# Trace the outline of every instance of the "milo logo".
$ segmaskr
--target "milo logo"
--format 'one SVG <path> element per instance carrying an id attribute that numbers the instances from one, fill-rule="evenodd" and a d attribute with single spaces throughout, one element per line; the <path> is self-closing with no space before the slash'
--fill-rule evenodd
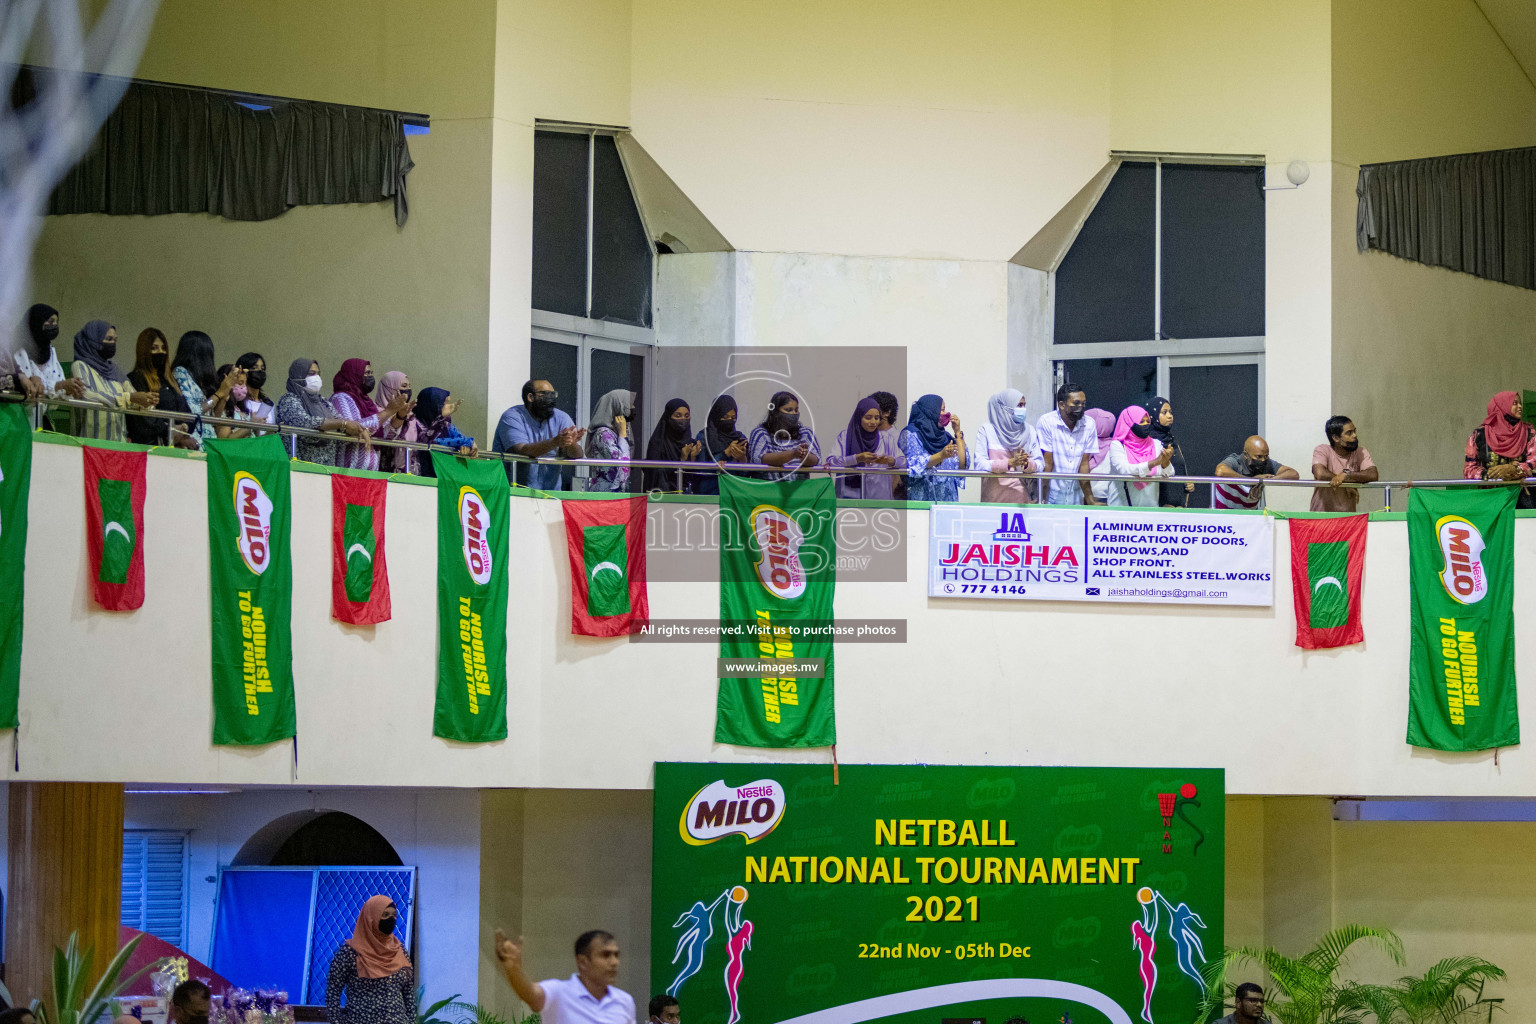
<path id="1" fill-rule="evenodd" d="M 807 803 L 815 805 L 823 805 L 831 801 L 837 793 L 830 774 L 818 777 L 802 779 L 794 784 L 792 794 L 797 803 Z"/>
<path id="2" fill-rule="evenodd" d="M 749 845 L 772 832 L 782 820 L 786 805 L 784 789 L 777 781 L 764 779 L 738 787 L 728 786 L 724 780 L 718 780 L 702 788 L 685 804 L 679 823 L 681 839 L 690 845 L 703 845 L 717 841 L 730 834 L 741 834 Z"/>
<path id="3" fill-rule="evenodd" d="M 1054 853 L 1059 856 L 1069 857 L 1088 853 L 1098 848 L 1102 840 L 1102 827 L 1096 824 L 1079 827 L 1068 826 L 1056 835 L 1053 845 Z"/>
<path id="4" fill-rule="evenodd" d="M 808 584 L 807 575 L 801 559 L 801 549 L 805 542 L 805 535 L 796 522 L 781 508 L 771 505 L 757 505 L 750 514 L 751 527 L 763 557 L 755 564 L 762 585 L 774 597 L 784 600 L 796 599 L 804 594 Z"/>
<path id="5" fill-rule="evenodd" d="M 233 492 L 233 504 L 239 526 L 238 547 L 245 564 L 253 574 L 262 575 L 271 562 L 270 537 L 273 503 L 256 477 L 249 472 L 239 471 L 234 475 Z"/>
<path id="6" fill-rule="evenodd" d="M 917 941 L 922 938 L 924 930 L 923 924 L 892 917 L 887 919 L 878 931 L 877 940 L 880 944 L 898 944 Z"/>
<path id="7" fill-rule="evenodd" d="M 836 966 L 829 962 L 815 965 L 800 965 L 793 969 L 785 979 L 785 993 L 794 995 L 822 993 L 830 989 L 836 980 Z"/>
<path id="8" fill-rule="evenodd" d="M 1002 807 L 1012 802 L 1016 793 L 1016 784 L 1012 778 L 1002 778 L 996 780 L 978 779 L 973 785 L 967 797 L 967 806 L 971 809 L 980 809 L 990 807 Z"/>
<path id="9" fill-rule="evenodd" d="M 1187 891 L 1189 887 L 1188 875 L 1183 871 L 1149 873 L 1143 880 L 1145 885 L 1169 897 L 1173 897 L 1181 895 Z"/>
<path id="10" fill-rule="evenodd" d="M 1487 594 L 1487 581 L 1482 559 L 1485 542 L 1478 528 L 1462 516 L 1448 515 L 1437 520 L 1435 527 L 1443 561 L 1440 579 L 1448 595 L 1460 604 L 1469 605 L 1478 603 Z"/>
<path id="11" fill-rule="evenodd" d="M 492 571 L 492 557 L 489 542 L 489 518 L 482 498 L 474 487 L 466 485 L 461 488 L 459 498 L 459 514 L 462 536 L 462 552 L 467 569 L 476 586 L 489 583 Z"/>
<path id="12" fill-rule="evenodd" d="M 1089 945 L 1097 939 L 1101 931 L 1101 923 L 1099 917 L 1092 916 L 1081 918 L 1067 918 L 1062 920 L 1054 931 L 1053 940 L 1055 947 L 1067 947 L 1075 945 Z"/>

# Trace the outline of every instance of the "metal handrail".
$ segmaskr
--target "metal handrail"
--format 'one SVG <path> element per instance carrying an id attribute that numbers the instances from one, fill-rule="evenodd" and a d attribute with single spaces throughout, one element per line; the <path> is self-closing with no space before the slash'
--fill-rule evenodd
<path id="1" fill-rule="evenodd" d="M 928 475 L 965 478 L 1113 481 L 1148 483 L 1207 483 L 1234 486 L 1333 487 L 1328 480 L 1227 477 L 1211 475 L 1136 476 L 1131 474 L 1025 471 L 1000 472 L 966 469 L 929 469 Z M 101 404 L 50 395 L 34 400 L 37 404 L 124 416 L 131 415 L 181 422 L 236 427 L 257 433 L 316 438 L 340 443 L 361 444 L 365 442 L 344 433 L 250 420 L 153 409 L 109 408 Z M 688 474 L 716 473 L 721 463 L 670 460 L 531 457 L 515 453 L 477 450 L 470 458 L 509 463 L 522 463 L 556 467 L 613 467 L 675 469 L 680 478 Z M 1536 476 L 1513 481 L 1466 479 L 1395 480 L 1342 484 L 1337 487 L 1358 490 L 1382 489 L 1388 510 L 1391 506 L 1391 490 L 1421 487 L 1491 487 L 1536 485 Z M 781 472 L 906 476 L 908 470 L 898 467 L 829 466 L 823 463 L 806 467 L 727 462 L 730 471 L 752 473 Z M 423 451 L 457 452 L 448 446 L 372 437 L 366 441 L 371 446 Z M 20 402 L 20 396 L 6 393 L 0 400 Z"/>

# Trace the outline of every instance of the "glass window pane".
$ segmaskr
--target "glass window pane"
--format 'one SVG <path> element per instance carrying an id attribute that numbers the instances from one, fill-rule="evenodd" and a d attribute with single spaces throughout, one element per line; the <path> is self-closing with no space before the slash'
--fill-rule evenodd
<path id="1" fill-rule="evenodd" d="M 1083 387 L 1089 408 L 1100 408 L 1110 412 L 1117 417 L 1123 409 L 1132 404 L 1144 404 L 1154 397 L 1157 377 L 1157 357 L 1136 357 L 1132 358 L 1069 360 L 1060 363 L 1065 370 L 1065 379 Z"/>
<path id="2" fill-rule="evenodd" d="M 1213 476 L 1216 464 L 1228 455 L 1239 451 L 1248 437 L 1258 433 L 1258 366 L 1253 363 L 1231 365 L 1173 366 L 1169 369 L 1169 400 L 1174 413 L 1173 432 L 1184 453 L 1189 475 Z M 1197 484 L 1195 492 L 1190 495 L 1189 507 L 1210 507 L 1209 484 Z M 1287 462 L 1282 453 L 1271 452 L 1279 462 Z"/>
<path id="3" fill-rule="evenodd" d="M 1153 338 L 1155 278 L 1155 165 L 1148 163 L 1125 163 L 1120 166 L 1056 272 L 1054 341 L 1059 344 L 1146 340 Z"/>
<path id="4" fill-rule="evenodd" d="M 535 132 L 532 298 L 534 308 L 578 316 L 586 316 L 586 248 L 587 244 L 588 136 L 558 132 Z"/>
<path id="5" fill-rule="evenodd" d="M 1265 213 L 1263 168 L 1164 164 L 1162 184 L 1162 334 L 1175 338 L 1246 337 L 1265 334 Z"/>
<path id="6" fill-rule="evenodd" d="M 593 198 L 593 222 L 592 317 L 649 327 L 651 323 L 652 248 L 635 204 L 614 139 L 608 135 L 595 138 Z"/>
<path id="7" fill-rule="evenodd" d="M 578 426 L 585 426 L 586 417 L 577 412 L 577 400 L 579 349 L 577 345 L 549 341 L 535 338 L 531 340 L 530 362 L 532 379 L 548 380 L 559 394 L 555 407 L 569 414 Z M 567 467 L 562 473 L 561 489 L 570 490 L 575 467 Z M 517 482 L 526 483 L 526 464 L 518 466 Z"/>
<path id="8" fill-rule="evenodd" d="M 629 422 L 629 437 L 632 450 L 644 445 L 646 439 L 645 425 L 647 421 L 644 389 L 645 357 L 643 349 L 636 348 L 626 353 L 594 348 L 590 350 L 589 389 L 594 407 L 600 397 L 610 391 L 622 389 L 636 393 L 635 407 Z M 641 474 L 636 472 L 631 474 L 629 490 L 638 492 L 641 488 Z M 577 424 L 586 427 L 586 421 Z"/>

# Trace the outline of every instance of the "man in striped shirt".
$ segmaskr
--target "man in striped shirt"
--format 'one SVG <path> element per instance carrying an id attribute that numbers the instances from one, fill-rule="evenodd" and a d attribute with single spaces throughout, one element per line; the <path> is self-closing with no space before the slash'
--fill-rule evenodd
<path id="1" fill-rule="evenodd" d="M 1271 460 L 1268 443 L 1261 436 L 1253 435 L 1246 440 L 1242 452 L 1229 455 L 1216 466 L 1214 476 L 1221 477 L 1260 479 L 1299 479 L 1299 473 L 1294 469 Z M 1255 509 L 1261 505 L 1263 497 L 1262 484 L 1246 485 L 1217 483 L 1212 488 L 1212 508 Z"/>

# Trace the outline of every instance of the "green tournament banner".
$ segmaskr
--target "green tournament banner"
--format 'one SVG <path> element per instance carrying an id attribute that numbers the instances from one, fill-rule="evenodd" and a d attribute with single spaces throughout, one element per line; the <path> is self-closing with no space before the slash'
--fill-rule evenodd
<path id="1" fill-rule="evenodd" d="M 290 460 L 282 441 L 276 434 L 255 438 L 205 441 L 210 565 L 211 649 L 214 716 L 213 744 L 260 745 L 295 736 L 296 728 L 292 667 L 292 572 L 290 554 Z"/>
<path id="2" fill-rule="evenodd" d="M 837 785 L 829 765 L 688 764 L 656 765 L 652 873 L 651 991 L 675 995 L 691 1024 L 827 1024 L 1045 1021 L 1181 1024 L 1194 1019 L 1203 993 L 1202 966 L 1223 947 L 1225 777 L 1220 769 L 908 766 L 843 765 Z"/>
<path id="3" fill-rule="evenodd" d="M 28 528 L 28 507 L 32 450 L 31 427 L 25 411 L 19 403 L 0 404 L 0 590 L 7 598 L 0 602 L 0 729 L 14 729 L 18 723 L 19 682 L 23 632 L 25 560 Z"/>
<path id="4" fill-rule="evenodd" d="M 722 670 L 736 666 L 758 674 L 720 677 L 715 741 L 760 747 L 821 747 L 836 743 L 832 629 L 837 555 L 836 512 L 832 477 L 794 482 L 763 482 L 723 474 L 719 477 L 721 530 L 720 557 L 720 657 Z M 808 673 L 805 662 L 818 662 L 822 670 Z M 774 662 L 765 675 L 759 666 Z"/>
<path id="5" fill-rule="evenodd" d="M 462 742 L 483 742 L 507 738 L 506 695 L 506 632 L 508 587 L 507 566 L 510 505 L 507 479 L 501 462 L 471 460 L 436 452 L 432 454 L 438 489 L 438 676 L 433 735 Z"/>
<path id="6" fill-rule="evenodd" d="M 1407 743 L 1449 751 L 1472 751 L 1519 744 L 1513 625 L 1513 529 L 1517 488 L 1494 489 L 1411 490 L 1408 517 L 1412 619 L 1409 680 L 1410 694 Z"/>

